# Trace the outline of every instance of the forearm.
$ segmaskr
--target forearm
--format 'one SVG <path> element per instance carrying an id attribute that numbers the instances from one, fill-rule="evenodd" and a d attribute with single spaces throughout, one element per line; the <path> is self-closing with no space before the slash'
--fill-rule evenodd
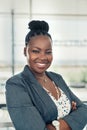
<path id="1" fill-rule="evenodd" d="M 70 126 L 66 123 L 68 122 L 66 122 L 62 119 L 59 120 L 60 124 L 60 129 L 58 130 L 71 130 Z"/>

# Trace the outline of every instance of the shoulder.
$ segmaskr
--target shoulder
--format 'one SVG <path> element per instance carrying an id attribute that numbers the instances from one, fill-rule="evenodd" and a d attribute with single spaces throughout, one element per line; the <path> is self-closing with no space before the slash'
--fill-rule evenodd
<path id="1" fill-rule="evenodd" d="M 69 87 L 66 81 L 61 74 L 59 74 L 55 72 L 48 72 L 48 74 L 52 79 L 52 81 L 53 79 L 55 83 L 64 91 L 69 89 Z"/>
<path id="2" fill-rule="evenodd" d="M 9 78 L 6 82 L 7 85 L 7 83 L 16 82 L 20 82 L 22 79 L 21 73 L 17 74 Z"/>
<path id="3" fill-rule="evenodd" d="M 17 88 L 21 89 L 19 88 L 24 88 L 25 85 L 24 80 L 21 73 L 20 73 L 18 74 L 17 74 L 9 78 L 6 82 L 6 87 L 5 85 L 6 89 L 6 90 L 11 89 L 17 89 L 15 88 L 19 89 Z"/>

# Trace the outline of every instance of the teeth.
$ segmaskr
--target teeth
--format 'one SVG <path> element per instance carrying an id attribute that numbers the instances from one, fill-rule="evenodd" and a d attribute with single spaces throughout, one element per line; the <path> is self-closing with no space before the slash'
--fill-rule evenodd
<path id="1" fill-rule="evenodd" d="M 37 63 L 39 66 L 43 66 L 47 64 Z"/>

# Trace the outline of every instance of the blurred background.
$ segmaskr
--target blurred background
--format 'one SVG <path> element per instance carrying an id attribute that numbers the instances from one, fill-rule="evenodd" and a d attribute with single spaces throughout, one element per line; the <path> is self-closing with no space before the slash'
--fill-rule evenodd
<path id="1" fill-rule="evenodd" d="M 0 0 L 0 104 L 0 108 L 4 108 L 4 113 L 5 111 L 7 115 L 8 116 L 4 117 L 1 110 L 0 120 L 3 116 L 3 119 L 1 123 L 3 122 L 7 123 L 9 119 L 7 111 L 4 106 L 6 105 L 5 94 L 5 84 L 7 79 L 13 75 L 18 73 L 23 70 L 23 68 L 26 63 L 26 59 L 23 54 L 23 50 L 25 43 L 24 44 L 25 36 L 28 31 L 28 23 L 33 19 L 38 20 L 46 20 L 49 24 L 50 28 L 49 32 L 52 36 L 53 40 L 53 53 L 54 59 L 52 65 L 49 69 L 49 70 L 54 71 L 61 74 L 70 88 L 82 101 L 86 103 L 87 101 L 87 0 Z M 8 124 L 5 124 L 7 128 L 2 127 L 0 130 L 14 129 L 15 128 L 10 128 L 9 129 Z"/>

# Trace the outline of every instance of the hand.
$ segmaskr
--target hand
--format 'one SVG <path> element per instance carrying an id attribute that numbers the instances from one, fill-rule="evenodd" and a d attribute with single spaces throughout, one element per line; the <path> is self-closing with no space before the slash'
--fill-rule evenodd
<path id="1" fill-rule="evenodd" d="M 71 106 L 72 110 L 76 110 L 77 109 L 76 104 L 76 102 L 72 101 L 72 102 Z"/>
<path id="2" fill-rule="evenodd" d="M 71 130 L 70 126 L 66 123 L 68 122 L 66 122 L 62 119 L 59 119 L 60 125 L 60 130 Z"/>
<path id="3" fill-rule="evenodd" d="M 47 124 L 46 126 L 48 130 L 56 130 L 54 126 L 51 124 Z"/>

